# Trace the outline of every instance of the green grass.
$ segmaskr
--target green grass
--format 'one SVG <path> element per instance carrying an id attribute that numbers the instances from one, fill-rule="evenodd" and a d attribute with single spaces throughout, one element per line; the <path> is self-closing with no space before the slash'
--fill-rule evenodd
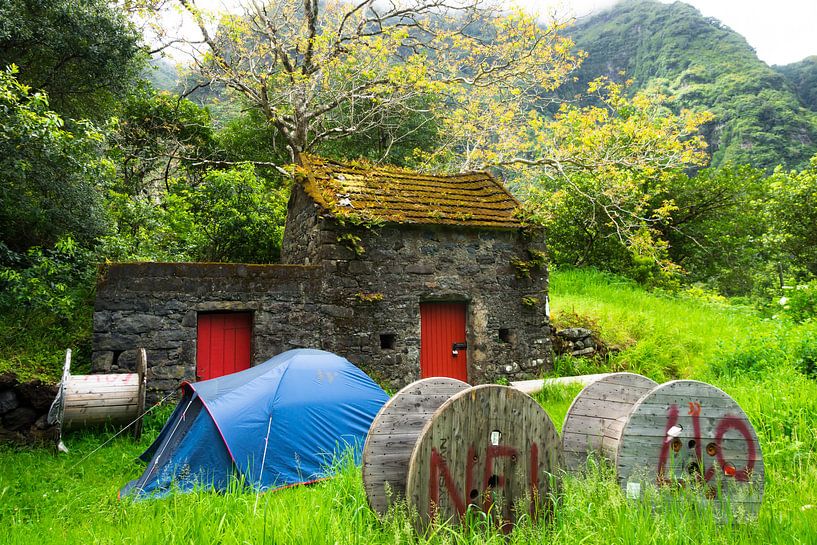
<path id="1" fill-rule="evenodd" d="M 610 370 L 627 370 L 640 373 L 660 381 L 699 374 L 705 371 L 708 362 L 724 349 L 757 335 L 769 335 L 780 328 L 780 324 L 762 318 L 747 307 L 734 307 L 689 296 L 647 292 L 632 281 L 606 273 L 581 269 L 568 269 L 551 271 L 552 318 L 558 327 L 586 324 L 598 331 L 606 342 L 625 349 L 611 359 Z M 563 374 L 570 374 L 574 371 L 598 372 L 591 368 L 571 369 L 568 362 L 561 362 Z"/>
<path id="2" fill-rule="evenodd" d="M 763 320 L 746 310 L 646 293 L 631 284 L 593 272 L 558 271 L 551 279 L 556 312 L 574 311 L 598 324 L 605 338 L 634 343 L 606 366 L 650 370 L 654 376 L 680 374 L 709 381 L 736 398 L 757 430 L 766 468 L 765 497 L 756 523 L 719 523 L 708 509 L 681 502 L 654 507 L 654 501 L 626 501 L 609 466 L 592 466 L 584 477 L 565 476 L 552 523 L 534 525 L 524 521 L 508 539 L 481 523 L 472 523 L 467 529 L 435 528 L 426 535 L 416 535 L 405 511 L 397 510 L 381 521 L 367 507 L 359 470 L 347 461 L 340 464 L 338 477 L 311 486 L 283 490 L 257 496 L 238 487 L 226 493 L 201 492 L 136 503 L 116 500 L 117 489 L 144 469 L 132 461 L 158 431 L 167 412 L 152 418 L 142 442 L 120 437 L 82 461 L 110 434 L 78 433 L 67 438 L 71 453 L 59 457 L 44 449 L 21 450 L 0 446 L 0 543 L 12 545 L 41 543 L 224 544 L 311 543 L 321 544 L 437 543 L 698 544 L 817 544 L 817 383 L 806 375 L 814 326 L 790 327 Z M 550 387 L 535 397 L 547 409 L 558 429 L 578 387 Z M 594 363 L 573 364 L 593 369 Z"/>

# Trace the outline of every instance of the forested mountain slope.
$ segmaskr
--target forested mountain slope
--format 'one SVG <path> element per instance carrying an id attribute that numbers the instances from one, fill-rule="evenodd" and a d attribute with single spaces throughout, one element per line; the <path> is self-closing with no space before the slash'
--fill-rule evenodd
<path id="1" fill-rule="evenodd" d="M 801 101 L 805 106 L 813 111 L 817 112 L 817 55 L 813 55 L 801 61 L 787 65 L 773 67 L 791 82 Z"/>
<path id="2" fill-rule="evenodd" d="M 788 167 L 804 166 L 817 150 L 817 115 L 813 109 L 817 100 L 817 59 L 811 59 L 775 70 L 761 61 L 744 38 L 715 19 L 704 17 L 697 9 L 681 2 L 662 4 L 651 1 L 627 0 L 603 13 L 579 20 L 568 32 L 588 57 L 579 71 L 576 86 L 571 92 L 578 91 L 589 81 L 600 76 L 607 76 L 617 81 L 632 79 L 634 90 L 650 87 L 676 97 L 673 108 L 707 109 L 717 116 L 704 130 L 712 153 L 712 164 L 748 163 L 758 167 L 771 168 L 780 163 Z"/>

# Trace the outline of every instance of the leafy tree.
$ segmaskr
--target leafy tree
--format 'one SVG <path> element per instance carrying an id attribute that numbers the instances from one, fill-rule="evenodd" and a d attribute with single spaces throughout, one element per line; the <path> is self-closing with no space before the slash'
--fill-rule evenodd
<path id="1" fill-rule="evenodd" d="M 50 109 L 47 96 L 33 92 L 16 78 L 17 69 L 12 67 L 0 73 L 0 176 L 3 180 L 0 190 L 0 244 L 15 252 L 23 252 L 34 246 L 50 248 L 61 238 L 69 235 L 82 246 L 89 247 L 106 229 L 106 216 L 98 187 L 108 182 L 112 175 L 110 162 L 100 158 L 105 137 L 91 123 L 79 121 L 73 122 L 71 131 L 66 128 L 64 119 Z"/>
<path id="2" fill-rule="evenodd" d="M 658 226 L 668 244 L 669 258 L 683 268 L 687 282 L 702 283 L 724 295 L 733 296 L 750 294 L 766 285 L 776 277 L 774 257 L 762 243 L 768 227 L 766 222 L 757 220 L 766 206 L 767 192 L 767 181 L 763 171 L 744 165 L 704 169 L 693 175 L 681 173 L 670 178 L 657 199 L 672 201 L 674 208 L 672 215 Z"/>
<path id="3" fill-rule="evenodd" d="M 109 153 L 118 162 L 121 190 L 132 195 L 143 193 L 153 195 L 162 190 L 167 191 L 173 179 L 183 174 L 193 184 L 204 173 L 207 159 L 219 159 L 211 116 L 207 110 L 188 100 L 142 86 L 121 102 L 111 138 L 113 145 Z"/>
<path id="4" fill-rule="evenodd" d="M 259 177 L 251 165 L 245 164 L 226 170 L 213 169 L 207 172 L 198 183 L 192 185 L 182 178 L 173 180 L 169 190 L 157 199 L 145 194 L 135 196 L 111 191 L 110 208 L 116 227 L 116 234 L 105 238 L 101 252 L 108 258 L 119 260 L 202 261 L 269 263 L 278 260 L 283 232 L 288 192 L 263 177 Z"/>
<path id="5" fill-rule="evenodd" d="M 778 255 L 780 260 L 786 267 L 788 274 L 798 281 L 817 278 L 817 155 L 811 159 L 809 167 L 800 171 L 785 172 L 778 168 L 770 179 L 770 198 L 765 219 L 770 227 L 766 240 L 767 246 Z"/>
<path id="6" fill-rule="evenodd" d="M 273 5 L 252 4 L 243 15 L 222 18 L 218 33 L 210 34 L 204 14 L 186 0 L 182 4 L 198 24 L 208 49 L 199 69 L 209 78 L 232 89 L 253 105 L 284 140 L 294 161 L 300 153 L 322 149 L 338 156 L 377 132 L 388 131 L 389 146 L 417 128 L 435 131 L 435 138 L 426 140 L 415 151 L 414 163 L 439 169 L 460 170 L 498 166 L 507 168 L 534 167 L 523 175 L 546 181 L 527 188 L 525 194 L 540 211 L 548 208 L 550 195 L 563 190 L 599 210 L 602 222 L 628 251 L 669 269 L 664 243 L 657 238 L 655 225 L 669 212 L 664 206 L 649 208 L 650 197 L 667 171 L 704 162 L 703 144 L 695 130 L 710 117 L 683 110 L 674 116 L 663 104 L 663 97 L 641 94 L 631 100 L 624 97 L 619 86 L 603 81 L 592 83 L 590 90 L 601 102 L 601 106 L 565 106 L 553 120 L 547 114 L 548 94 L 558 87 L 582 57 L 571 52 L 572 43 L 559 35 L 560 25 L 542 28 L 532 16 L 521 11 L 502 13 L 477 1 L 454 6 L 434 0 L 409 4 L 390 4 L 301 1 L 280 2 Z M 343 145 L 330 144 L 343 138 Z"/>
<path id="7" fill-rule="evenodd" d="M 558 25 L 542 29 L 534 18 L 521 12 L 501 16 L 499 8 L 476 1 L 450 3 L 446 0 L 426 0 L 409 3 L 380 3 L 370 0 L 354 3 L 340 1 L 288 0 L 267 4 L 253 3 L 246 6 L 244 15 L 222 17 L 217 34 L 210 33 L 205 15 L 189 0 L 179 0 L 184 9 L 193 16 L 209 49 L 198 67 L 207 77 L 228 87 L 257 108 L 286 142 L 293 163 L 302 152 L 313 151 L 320 144 L 352 135 L 388 131 L 383 137 L 391 146 L 415 131 L 394 120 L 414 114 L 433 114 L 415 109 L 429 94 L 449 97 L 452 102 L 462 104 L 469 90 L 482 89 L 482 96 L 516 103 L 533 89 L 554 89 L 578 61 L 570 52 L 570 42 L 557 34 Z M 439 108 L 434 114 L 444 113 L 447 108 Z"/>
<path id="8" fill-rule="evenodd" d="M 599 105 L 583 106 L 565 103 L 553 120 L 531 111 L 525 130 L 509 134 L 508 143 L 498 143 L 514 153 L 500 158 L 505 165 L 522 167 L 517 183 L 518 191 L 525 197 L 533 215 L 550 228 L 549 244 L 556 260 L 577 265 L 592 265 L 633 275 L 643 280 L 677 272 L 677 267 L 669 258 L 666 239 L 660 229 L 677 208 L 665 192 L 667 186 L 686 166 L 703 164 L 706 160 L 705 145 L 696 131 L 710 116 L 685 110 L 675 116 L 665 107 L 666 97 L 639 92 L 631 99 L 624 95 L 622 87 L 602 79 L 592 83 L 589 88 Z"/>
<path id="9" fill-rule="evenodd" d="M 35 89 L 44 91 L 50 98 L 51 107 L 63 116 L 76 118 L 104 119 L 115 105 L 115 99 L 123 95 L 135 81 L 142 64 L 140 56 L 140 35 L 117 4 L 104 0 L 6 0 L 0 4 L 0 68 L 15 63 L 20 69 L 19 80 Z"/>
<path id="10" fill-rule="evenodd" d="M 46 95 L 32 90 L 17 79 L 14 65 L 0 72 L 0 224 L 0 366 L 5 370 L 28 372 L 39 366 L 46 376 L 66 344 L 79 349 L 80 357 L 90 357 L 91 294 L 96 268 L 96 257 L 93 250 L 99 238 L 108 232 L 109 222 L 100 190 L 111 182 L 113 171 L 111 163 L 103 157 L 105 141 L 103 134 L 89 122 L 68 120 L 51 111 Z"/>
<path id="11" fill-rule="evenodd" d="M 197 258 L 206 261 L 228 261 L 258 263 L 270 263 L 278 260 L 283 234 L 289 190 L 276 187 L 263 178 L 256 176 L 253 166 L 246 164 L 229 170 L 213 170 L 208 173 L 201 185 L 181 189 L 188 203 L 198 230 L 203 236 L 197 251 Z"/>

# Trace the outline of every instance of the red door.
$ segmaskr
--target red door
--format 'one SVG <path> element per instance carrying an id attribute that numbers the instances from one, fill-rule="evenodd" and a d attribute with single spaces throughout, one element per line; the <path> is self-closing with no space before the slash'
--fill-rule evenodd
<path id="1" fill-rule="evenodd" d="M 466 305 L 462 303 L 421 303 L 420 307 L 421 321 L 421 349 L 420 356 L 421 378 L 440 376 L 455 378 L 467 382 L 466 312 Z"/>
<path id="2" fill-rule="evenodd" d="M 199 314 L 198 318 L 197 357 L 197 380 L 206 380 L 250 368 L 250 350 L 252 323 L 252 313 L 213 313 L 211 314 Z"/>

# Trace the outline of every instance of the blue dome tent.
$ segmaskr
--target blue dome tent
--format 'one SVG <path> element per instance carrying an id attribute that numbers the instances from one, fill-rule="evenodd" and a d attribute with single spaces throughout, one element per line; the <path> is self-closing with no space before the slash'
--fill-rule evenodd
<path id="1" fill-rule="evenodd" d="M 196 487 L 210 487 L 225 491 L 234 475 L 249 486 L 262 490 L 314 481 L 326 477 L 326 471 L 334 456 L 346 448 L 354 447 L 356 463 L 371 422 L 389 397 L 371 378 L 344 358 L 321 350 L 297 349 L 280 354 L 264 363 L 238 373 L 196 383 L 182 383 L 182 399 L 154 442 L 140 457 L 148 464 L 143 476 L 121 488 L 120 497 L 160 497 L 174 490 L 189 491 Z"/>

